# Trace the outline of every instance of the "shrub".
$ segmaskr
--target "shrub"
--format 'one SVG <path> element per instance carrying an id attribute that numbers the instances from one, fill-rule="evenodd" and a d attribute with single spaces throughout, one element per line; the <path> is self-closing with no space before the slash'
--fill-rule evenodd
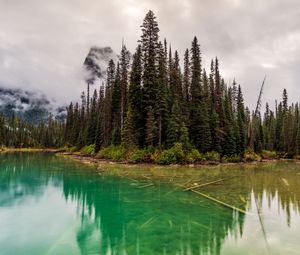
<path id="1" fill-rule="evenodd" d="M 75 146 L 71 147 L 65 149 L 67 153 L 68 152 L 73 153 L 77 150 L 77 147 Z"/>
<path id="2" fill-rule="evenodd" d="M 101 150 L 97 153 L 97 157 L 100 158 L 109 159 L 115 161 L 124 161 L 126 158 L 126 149 L 122 146 L 121 145 L 117 146 L 112 145 L 108 147 Z"/>
<path id="3" fill-rule="evenodd" d="M 273 151 L 263 150 L 261 153 L 261 157 L 264 159 L 276 159 L 277 157 L 277 155 L 275 151 Z"/>
<path id="4" fill-rule="evenodd" d="M 261 157 L 254 152 L 252 151 L 246 151 L 244 154 L 244 160 L 247 162 L 260 161 L 261 159 Z"/>
<path id="5" fill-rule="evenodd" d="M 91 145 L 87 145 L 83 147 L 80 151 L 81 153 L 91 155 L 95 153 L 95 144 L 89 144 Z"/>
<path id="6" fill-rule="evenodd" d="M 167 150 L 165 150 L 155 159 L 155 163 L 159 164 L 163 164 L 165 165 L 169 164 L 182 163 L 184 162 L 184 152 L 181 143 L 175 143 L 173 147 Z"/>
<path id="7" fill-rule="evenodd" d="M 220 161 L 220 154 L 218 152 L 212 151 L 210 152 L 206 152 L 204 155 L 205 160 L 210 161 Z"/>
<path id="8" fill-rule="evenodd" d="M 199 162 L 201 161 L 205 161 L 204 155 L 200 153 L 197 149 L 191 149 L 186 155 L 186 162 L 191 163 Z"/>
<path id="9" fill-rule="evenodd" d="M 283 157 L 285 159 L 294 159 L 295 157 L 295 153 L 291 151 L 290 152 L 286 152 Z"/>
<path id="10" fill-rule="evenodd" d="M 155 150 L 154 152 L 150 152 L 150 162 L 156 162 L 160 156 L 162 152 L 159 150 Z"/>
<path id="11" fill-rule="evenodd" d="M 130 154 L 129 158 L 129 162 L 133 163 L 137 163 L 148 162 L 151 160 L 151 152 L 146 149 L 136 149 Z"/>
<path id="12" fill-rule="evenodd" d="M 222 162 L 237 163 L 242 161 L 242 160 L 241 156 L 240 156 L 236 154 L 229 156 L 225 156 L 222 158 Z"/>

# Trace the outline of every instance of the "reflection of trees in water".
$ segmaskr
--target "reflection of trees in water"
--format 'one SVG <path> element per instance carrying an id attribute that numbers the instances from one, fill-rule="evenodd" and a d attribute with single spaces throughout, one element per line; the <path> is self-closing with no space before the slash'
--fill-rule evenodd
<path id="1" fill-rule="evenodd" d="M 252 190 L 260 208 L 263 208 L 263 202 L 266 198 L 269 209 L 273 206 L 272 200 L 278 200 L 278 205 L 277 212 L 281 209 L 286 213 L 287 223 L 290 227 L 291 217 L 291 210 L 299 214 L 300 210 L 300 165 L 296 164 L 292 164 L 288 162 L 281 162 L 274 165 L 271 169 L 266 166 L 262 168 L 258 168 L 250 175 L 248 175 L 248 186 L 249 192 Z"/>
<path id="2" fill-rule="evenodd" d="M 9 206 L 18 203 L 24 202 L 24 199 L 32 196 L 37 197 L 41 197 L 46 187 L 51 180 L 51 185 L 57 186 L 61 183 L 63 174 L 64 174 L 62 170 L 71 165 L 65 160 L 53 156 L 49 154 L 33 153 L 2 153 L 0 156 L 0 206 Z"/>
<path id="3" fill-rule="evenodd" d="M 105 181 L 101 180 L 102 176 L 83 179 L 79 176 L 64 176 L 64 193 L 67 198 L 78 203 L 82 221 L 81 227 L 77 234 L 77 241 L 83 255 L 91 253 L 106 254 L 110 251 L 114 254 L 121 254 L 125 251 L 129 254 L 172 254 L 220 254 L 222 243 L 229 233 L 239 235 L 243 222 L 243 215 L 199 199 L 192 194 L 175 191 L 170 193 L 170 187 L 161 187 L 142 189 L 130 186 L 128 182 L 120 179 L 106 177 Z"/>
<path id="4" fill-rule="evenodd" d="M 17 154 L 13 153 L 5 153 L 0 155 L 0 206 L 5 206 L 14 204 L 22 201 L 26 197 L 30 195 L 37 197 L 41 196 L 43 192 L 46 183 L 48 183 L 50 175 L 46 175 L 39 169 L 44 169 L 49 164 L 41 159 L 40 155 L 19 153 Z"/>
<path id="5" fill-rule="evenodd" d="M 234 236 L 242 235 L 243 229 L 244 215 L 235 213 L 221 206 L 200 200 L 196 195 L 175 192 L 168 195 L 170 189 L 162 187 L 156 190 L 149 188 L 140 190 L 129 186 L 128 182 L 109 178 L 104 181 L 99 178 L 92 181 L 82 180 L 78 177 L 64 178 L 64 187 L 65 195 L 80 204 L 83 222 L 82 226 L 78 233 L 78 243 L 84 255 L 96 241 L 98 245 L 98 251 L 104 254 L 108 249 L 118 254 L 125 249 L 128 254 L 134 254 L 138 251 L 142 254 L 163 254 L 163 250 L 167 254 L 220 254 L 222 243 L 229 233 Z M 269 199 L 269 208 L 272 201 L 277 195 L 281 206 L 286 212 L 288 225 L 290 221 L 290 209 L 299 210 L 300 195 L 298 189 L 300 181 L 299 169 L 298 165 L 287 163 L 277 163 L 279 164 L 253 166 L 248 169 L 236 169 L 229 174 L 238 176 L 222 185 L 214 185 L 202 189 L 205 193 L 245 210 L 250 210 L 251 205 L 255 204 L 250 195 L 254 193 L 259 207 L 262 208 L 263 194 Z M 214 178 L 219 178 L 225 174 L 223 170 L 210 174 Z M 281 171 L 286 168 L 290 170 Z"/>
<path id="6" fill-rule="evenodd" d="M 228 209 L 192 194 L 173 190 L 169 187 L 163 186 L 148 187 L 143 189 L 130 185 L 129 181 L 118 178 L 101 176 L 94 171 L 72 162 L 50 155 L 29 153 L 11 154 L 0 154 L 0 206 L 8 206 L 24 201 L 29 196 L 41 197 L 47 185 L 62 185 L 65 198 L 72 201 L 78 205 L 78 212 L 81 217 L 81 225 L 77 232 L 77 242 L 82 254 L 121 254 L 125 251 L 129 254 L 190 254 L 220 254 L 222 244 L 229 234 L 236 236 L 242 235 L 244 215 L 235 213 Z M 267 205 L 262 203 L 267 199 L 269 208 L 273 206 L 274 199 L 278 199 L 279 205 L 285 212 L 287 217 L 287 223 L 290 224 L 291 210 L 300 212 L 300 165 L 283 162 L 269 165 L 259 165 L 248 167 L 222 167 L 216 170 L 192 170 L 187 173 L 202 181 L 207 180 L 215 180 L 229 175 L 237 176 L 221 184 L 204 187 L 201 191 L 212 196 L 242 209 L 249 210 L 255 203 L 251 200 L 255 196 L 259 209 Z M 165 175 L 171 175 L 169 169 Z M 161 170 L 160 175 L 165 174 Z"/>
<path id="7" fill-rule="evenodd" d="M 246 210 L 254 209 L 256 212 L 256 208 L 250 208 L 253 206 L 258 207 L 258 210 L 268 207 L 270 209 L 276 205 L 280 208 L 273 208 L 276 212 L 284 211 L 287 218 L 287 225 L 290 226 L 291 220 L 291 212 L 300 213 L 300 164 L 292 162 L 284 161 L 269 164 L 258 164 L 249 166 L 236 167 L 232 167 L 231 174 L 237 176 L 237 177 L 228 182 L 224 182 L 224 186 L 216 187 L 217 186 L 212 186 L 204 188 L 203 191 L 223 201 L 226 201 L 240 208 L 246 208 Z"/>

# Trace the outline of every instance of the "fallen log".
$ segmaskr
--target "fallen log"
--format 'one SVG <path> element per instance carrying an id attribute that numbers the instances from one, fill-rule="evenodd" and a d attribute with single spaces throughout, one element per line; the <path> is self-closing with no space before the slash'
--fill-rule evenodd
<path id="1" fill-rule="evenodd" d="M 215 198 L 209 196 L 201 192 L 191 189 L 191 191 L 208 199 L 224 206 L 233 210 L 240 212 L 244 214 L 246 214 L 246 211 L 242 209 L 236 207 L 221 201 Z"/>

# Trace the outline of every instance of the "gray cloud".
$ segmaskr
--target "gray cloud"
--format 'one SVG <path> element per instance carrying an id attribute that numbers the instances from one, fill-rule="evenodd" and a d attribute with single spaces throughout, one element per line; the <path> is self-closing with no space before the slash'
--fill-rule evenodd
<path id="1" fill-rule="evenodd" d="M 146 12 L 151 9 L 156 13 L 161 31 L 161 38 L 166 37 L 172 44 L 172 49 L 178 49 L 182 55 L 185 48 L 190 46 L 191 39 L 197 34 L 202 47 L 204 65 L 208 67 L 211 58 L 218 56 L 221 64 L 221 70 L 226 81 L 231 81 L 235 77 L 243 88 L 247 105 L 254 107 L 259 87 L 264 75 L 267 74 L 267 82 L 263 100 L 273 102 L 275 98 L 280 99 L 284 87 L 288 89 L 290 100 L 297 101 L 300 94 L 299 80 L 300 30 L 300 3 L 296 0 L 201 0 L 112 0 L 108 1 L 90 0 L 54 0 L 50 1 L 32 0 L 0 0 L 0 85 L 12 88 L 22 87 L 26 89 L 41 91 L 60 102 L 64 102 L 78 98 L 84 86 L 82 78 L 82 63 L 92 45 L 109 46 L 119 53 L 123 37 L 131 52 L 135 49 L 140 33 L 139 27 Z"/>

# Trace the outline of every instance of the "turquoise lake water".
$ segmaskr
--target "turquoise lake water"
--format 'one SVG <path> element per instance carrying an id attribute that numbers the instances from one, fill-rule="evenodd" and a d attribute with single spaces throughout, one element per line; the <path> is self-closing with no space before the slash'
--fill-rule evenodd
<path id="1" fill-rule="evenodd" d="M 99 169 L 51 154 L 35 153 L 0 153 L 0 255 L 38 255 L 101 254 L 105 255 L 118 254 L 173 254 L 177 255 L 204 254 L 300 254 L 300 164 L 293 162 L 281 162 L 264 165 L 259 164 L 250 168 L 241 166 L 224 166 L 208 169 L 168 168 L 162 171 L 162 175 L 175 176 L 193 176 L 200 183 L 227 177 L 233 177 L 219 184 L 203 187 L 200 191 L 212 197 L 246 211 L 246 213 L 238 212 L 191 192 L 185 192 L 177 186 L 156 179 L 151 186 L 132 178 L 125 178 L 105 173 Z M 133 172 L 137 175 L 145 175 L 149 171 L 136 166 Z"/>

